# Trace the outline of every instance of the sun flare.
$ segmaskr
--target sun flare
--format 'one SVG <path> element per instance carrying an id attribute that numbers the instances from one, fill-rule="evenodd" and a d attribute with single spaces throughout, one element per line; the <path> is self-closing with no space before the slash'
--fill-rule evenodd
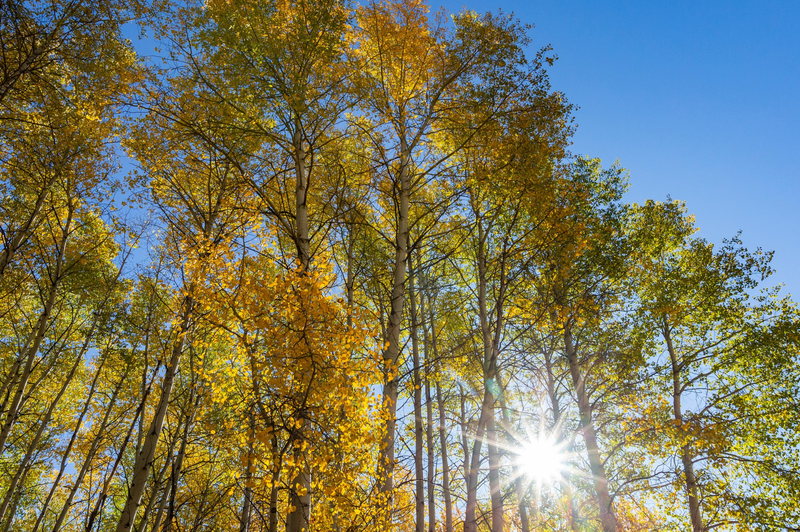
<path id="1" fill-rule="evenodd" d="M 520 468 L 520 473 L 532 480 L 539 482 L 551 482 L 560 476 L 565 466 L 563 453 L 555 441 L 548 438 L 537 438 L 522 445 L 518 451 L 517 462 Z"/>

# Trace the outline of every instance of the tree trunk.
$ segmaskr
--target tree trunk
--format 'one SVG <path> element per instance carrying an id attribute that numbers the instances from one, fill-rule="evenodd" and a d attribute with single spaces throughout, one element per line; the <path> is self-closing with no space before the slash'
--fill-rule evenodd
<path id="1" fill-rule="evenodd" d="M 463 457 L 462 466 L 463 476 L 466 484 L 469 477 L 470 465 L 470 450 L 468 445 L 466 407 L 466 394 L 461 383 L 458 383 L 459 391 L 459 400 L 460 404 L 459 415 L 459 421 L 461 440 L 461 444 Z"/>
<path id="2" fill-rule="evenodd" d="M 10 511 L 8 513 L 8 517 L 2 530 L 4 532 L 9 532 L 13 523 L 15 513 L 18 505 L 24 494 L 23 490 L 18 490 L 16 494 L 10 507 Z M 23 483 L 33 465 L 34 464 L 29 463 L 28 467 L 24 470 L 22 477 Z"/>
<path id="3" fill-rule="evenodd" d="M 400 158 L 400 168 L 398 173 L 399 187 L 398 223 L 395 238 L 396 251 L 393 269 L 393 283 L 386 341 L 388 345 L 383 353 L 384 369 L 386 373 L 383 389 L 383 404 L 386 411 L 387 421 L 386 430 L 381 443 L 380 465 L 381 469 L 381 490 L 387 509 L 391 508 L 391 499 L 394 486 L 393 475 L 395 456 L 396 419 L 399 372 L 398 364 L 400 349 L 400 336 L 403 313 L 406 271 L 406 262 L 408 235 L 408 221 L 410 190 L 409 168 L 410 154 L 406 142 L 401 137 Z"/>
<path id="4" fill-rule="evenodd" d="M 182 471 L 182 466 L 195 415 L 200 401 L 193 383 L 188 402 L 188 406 L 192 410 L 186 413 L 185 418 L 185 423 L 180 447 L 178 453 L 172 463 L 171 484 L 168 512 L 163 532 L 169 532 L 172 528 L 172 524 L 175 518 L 175 500 L 178 490 L 178 486 Z"/>
<path id="5" fill-rule="evenodd" d="M 183 314 L 175 345 L 162 383 L 162 389 L 157 410 L 144 441 L 142 448 L 136 458 L 133 470 L 134 474 L 129 490 L 127 499 L 116 528 L 116 532 L 126 532 L 130 531 L 135 521 L 136 514 L 155 458 L 156 449 L 162 430 L 166 415 L 172 388 L 191 323 L 193 304 L 191 296 L 187 296 L 183 303 Z"/>
<path id="6" fill-rule="evenodd" d="M 525 504 L 525 490 L 521 473 L 518 465 L 513 465 L 512 470 L 513 478 L 521 524 L 521 532 L 530 532 L 530 525 L 527 513 L 527 508 Z M 500 407 L 503 418 L 504 431 L 510 432 L 512 428 L 505 399 L 500 399 Z"/>
<path id="7" fill-rule="evenodd" d="M 690 517 L 692 522 L 693 532 L 704 532 L 704 527 L 699 502 L 697 481 L 694 470 L 694 458 L 692 454 L 691 445 L 687 442 L 682 448 L 681 457 L 685 478 L 685 487 L 689 503 Z M 683 420 L 681 400 L 682 396 L 681 367 L 671 337 L 670 327 L 666 316 L 663 316 L 663 335 L 667 345 L 671 363 L 673 387 L 673 410 L 674 420 L 680 431 L 683 431 Z"/>
<path id="8" fill-rule="evenodd" d="M 485 429 L 495 400 L 488 388 L 484 391 L 475 439 L 472 450 L 466 482 L 467 496 L 465 511 L 464 532 L 477 532 L 477 521 L 476 517 L 477 501 L 477 489 L 481 450 Z"/>
<path id="9" fill-rule="evenodd" d="M 295 240 L 300 266 L 304 274 L 310 271 L 311 260 L 307 202 L 308 188 L 308 177 L 306 163 L 306 154 L 300 116 L 295 118 L 295 127 L 292 140 L 294 149 L 296 186 L 295 191 Z M 298 416 L 300 425 L 296 430 L 296 435 L 291 437 L 295 440 L 292 445 L 296 463 L 302 464 L 300 469 L 289 485 L 289 494 L 290 508 L 286 523 L 286 532 L 300 532 L 308 527 L 310 516 L 311 494 L 311 472 L 300 445 L 304 440 L 304 434 L 308 429 L 308 422 L 301 408 Z"/>
<path id="10" fill-rule="evenodd" d="M 426 377 L 426 401 L 427 419 L 426 436 L 427 458 L 428 463 L 427 480 L 428 510 L 428 532 L 436 532 L 436 515 L 435 492 L 434 492 L 436 472 L 436 465 L 433 430 L 433 409 L 430 380 L 430 376 Z M 426 358 L 430 352 L 426 351 Z"/>
<path id="11" fill-rule="evenodd" d="M 487 423 L 488 454 L 489 460 L 489 480 L 492 511 L 491 517 L 492 521 L 491 532 L 502 532 L 504 525 L 504 512 L 500 478 L 500 458 L 497 446 L 497 439 L 494 415 L 494 410 Z"/>
<path id="12" fill-rule="evenodd" d="M 409 288 L 408 293 L 411 323 L 410 328 L 410 334 L 412 346 L 413 366 L 413 385 L 414 433 L 415 449 L 414 453 L 415 475 L 415 532 L 425 532 L 425 483 L 423 457 L 424 449 L 423 444 L 422 391 L 422 386 L 420 370 L 420 361 L 418 339 L 418 318 L 416 306 L 415 275 L 413 260 L 413 254 L 409 253 L 408 259 L 409 265 Z"/>
<path id="13" fill-rule="evenodd" d="M 44 518 L 54 495 L 65 472 L 68 460 L 77 438 L 79 432 L 83 424 L 83 421 L 89 408 L 96 389 L 97 382 L 102 370 L 105 359 L 102 358 L 93 378 L 85 401 L 82 409 L 79 415 L 75 428 L 72 433 L 66 448 L 62 453 L 61 460 L 58 473 L 51 486 L 47 496 L 37 517 L 37 519 L 31 532 L 38 532 Z M 107 420 L 114 403 L 111 401 L 104 417 Z"/>
<path id="14" fill-rule="evenodd" d="M 34 361 L 46 333 L 48 323 L 55 301 L 59 285 L 63 276 L 63 266 L 66 248 L 69 237 L 74 210 L 71 204 L 62 234 L 61 241 L 59 245 L 54 274 L 51 280 L 50 291 L 42 313 L 37 324 L 36 334 L 32 343 L 28 349 L 27 355 L 20 358 L 27 361 L 6 416 L 6 420 L 0 432 L 0 457 L 3 453 L 5 444 L 18 416 L 24 393 L 31 375 Z"/>
<path id="15" fill-rule="evenodd" d="M 269 532 L 277 532 L 278 528 L 278 494 L 279 496 L 278 486 L 280 479 L 281 464 L 277 435 L 274 429 L 271 440 L 273 463 L 273 468 L 271 477 L 270 500 Z"/>
<path id="16" fill-rule="evenodd" d="M 310 473 L 301 445 L 297 445 L 292 449 L 293 457 L 295 463 L 301 464 L 299 471 L 292 480 L 288 491 L 290 510 L 286 524 L 286 532 L 300 532 L 308 527 L 310 515 Z M 302 424 L 298 431 L 301 433 L 307 430 L 306 421 L 300 420 Z M 292 437 L 293 441 L 302 444 L 302 437 L 296 435 Z"/>
<path id="17" fill-rule="evenodd" d="M 587 450 L 596 496 L 598 502 L 601 525 L 604 532 L 617 532 L 617 523 L 612 500 L 608 488 L 608 483 L 603 461 L 600 455 L 596 431 L 594 427 L 592 410 L 583 378 L 580 372 L 580 365 L 573 341 L 570 327 L 567 323 L 564 328 L 564 335 L 565 347 L 574 388 L 577 396 L 581 427 Z"/>
<path id="18" fill-rule="evenodd" d="M 153 489 L 138 525 L 133 532 L 147 532 L 149 518 L 157 501 L 160 501 L 157 522 L 154 522 L 153 530 L 158 532 L 161 518 L 165 504 L 171 485 L 169 484 L 164 488 L 164 492 L 159 499 L 158 495 L 164 485 L 164 479 L 166 475 L 166 471 L 172 467 L 172 453 L 175 449 L 173 444 L 168 451 L 167 459 L 155 479 Z"/>
<path id="19" fill-rule="evenodd" d="M 167 469 L 173 471 L 174 449 L 178 438 L 172 437 L 167 451 L 165 462 L 155 480 L 152 495 L 149 499 L 138 528 L 134 528 L 134 532 L 146 532 L 148 524 L 149 516 L 155 506 L 156 501 L 158 501 L 158 508 L 152 529 L 155 532 L 161 532 L 161 524 L 167 504 L 171 499 L 171 495 L 173 484 L 172 482 L 167 483 L 160 498 L 156 497 L 164 484 Z"/>
<path id="20" fill-rule="evenodd" d="M 44 433 L 51 420 L 55 410 L 77 371 L 89 346 L 99 315 L 96 313 L 94 319 L 76 359 L 56 396 L 50 403 L 49 407 L 40 423 L 37 431 L 33 439 L 29 445 L 27 451 L 18 467 L 17 471 L 9 484 L 7 493 L 0 505 L 0 522 L 2 522 L 11 501 L 13 493 L 16 489 L 28 464 L 33 456 Z"/>
<path id="21" fill-rule="evenodd" d="M 307 202 L 308 190 L 308 178 L 306 162 L 307 153 L 305 148 L 301 122 L 299 116 L 295 121 L 295 129 L 292 140 L 294 152 L 295 174 L 295 224 L 296 228 L 295 243 L 301 268 L 305 272 L 309 271 L 311 260 Z"/>
<path id="22" fill-rule="evenodd" d="M 102 436 L 108 424 L 109 419 L 116 403 L 117 396 L 124 384 L 125 380 L 123 377 L 116 386 L 97 433 L 85 458 L 81 468 L 73 482 L 70 492 L 65 501 L 53 528 L 53 532 L 58 532 L 67 516 L 73 500 L 94 459 L 94 457 L 100 445 Z M 144 407 L 145 400 L 143 399 L 140 403 L 122 446 L 111 474 L 105 483 L 104 490 L 106 490 L 111 478 L 114 474 L 126 447 L 136 422 Z M 90 523 L 86 529 L 91 529 L 92 518 L 90 516 Z M 80 428 L 80 422 L 76 428 L 76 433 Z M 104 492 L 98 498 L 98 504 L 104 493 Z"/>
<path id="23" fill-rule="evenodd" d="M 442 486 L 445 508 L 445 521 L 444 532 L 453 532 L 453 510 L 450 483 L 450 476 L 446 427 L 446 419 L 441 387 L 437 381 L 436 393 L 438 406 L 439 420 L 439 431 L 441 452 L 442 468 Z"/>
<path id="24" fill-rule="evenodd" d="M 494 435 L 494 412 L 497 396 L 502 393 L 496 379 L 499 341 L 502 329 L 502 303 L 504 295 L 505 281 L 501 271 L 501 280 L 495 304 L 496 314 L 493 331 L 490 319 L 487 298 L 487 275 L 486 236 L 481 217 L 475 208 L 477 219 L 477 252 L 476 265 L 477 273 L 478 309 L 481 331 L 483 354 L 482 366 L 484 383 L 484 392 L 467 480 L 467 497 L 464 527 L 464 532 L 477 532 L 476 510 L 477 506 L 477 489 L 481 447 L 484 433 L 487 429 Z M 503 527 L 503 519 L 502 498 L 499 493 L 499 479 L 493 476 L 498 474 L 499 463 L 496 454 L 493 450 L 494 443 L 490 440 L 490 490 L 492 494 L 492 532 L 500 532 Z"/>
<path id="25" fill-rule="evenodd" d="M 436 532 L 436 510 L 435 491 L 436 463 L 434 442 L 433 405 L 430 382 L 432 366 L 435 357 L 432 353 L 430 332 L 425 307 L 426 295 L 423 290 L 420 299 L 421 314 L 423 318 L 425 369 L 425 392 L 427 424 L 426 429 L 427 467 L 428 525 L 428 532 Z"/>
<path id="26" fill-rule="evenodd" d="M 553 421 L 556 432 L 555 436 L 557 444 L 561 444 L 564 440 L 562 426 L 562 417 L 559 398 L 557 393 L 555 377 L 553 369 L 552 352 L 545 348 L 544 353 L 546 373 L 547 390 L 550 401 L 553 414 Z M 570 482 L 570 477 L 568 471 L 562 471 L 559 480 L 563 495 L 566 500 L 568 516 L 571 531 L 575 532 L 579 531 L 577 516 L 574 504 Z"/>
<path id="27" fill-rule="evenodd" d="M 437 378 L 436 387 L 436 395 L 439 421 L 438 425 L 438 429 L 440 441 L 440 453 L 442 465 L 442 487 L 445 510 L 445 517 L 444 532 L 453 532 L 453 515 L 452 498 L 450 484 L 450 476 L 446 426 L 446 416 L 443 397 L 440 383 Z M 439 359 L 436 329 L 436 323 L 434 319 L 434 307 L 429 298 L 429 308 L 428 313 L 429 317 L 430 339 L 433 356 L 433 360 L 438 364 Z M 432 425 L 432 421 L 429 421 L 429 425 Z"/>
<path id="28" fill-rule="evenodd" d="M 251 406 L 250 419 L 249 439 L 247 451 L 247 461 L 245 473 L 245 484 L 239 532 L 249 532 L 252 512 L 251 504 L 252 498 L 252 487 L 251 487 L 253 472 L 253 466 L 254 444 L 255 436 L 254 432 L 255 424 L 253 411 Z"/>
<path id="29" fill-rule="evenodd" d="M 154 520 L 152 530 L 154 532 L 161 532 L 161 523 L 169 501 L 171 494 L 172 487 L 172 483 L 170 481 L 165 487 L 161 499 L 160 499 L 158 511 Z"/>

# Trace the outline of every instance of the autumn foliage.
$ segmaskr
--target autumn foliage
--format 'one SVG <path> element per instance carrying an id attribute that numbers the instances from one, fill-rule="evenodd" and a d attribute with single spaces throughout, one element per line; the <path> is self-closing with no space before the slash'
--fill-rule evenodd
<path id="1" fill-rule="evenodd" d="M 340 0 L 98 2 L 3 0 L 0 8 L 0 531 L 443 531 L 795 530 L 800 526 L 800 315 L 794 302 L 769 285 L 771 252 L 747 250 L 739 234 L 717 245 L 697 237 L 693 218 L 680 201 L 626 203 L 627 172 L 569 152 L 573 105 L 547 81 L 556 57 L 547 46 L 531 54 L 532 29 L 506 13 L 434 12 L 421 0 L 351 2 Z M 144 57 L 124 35 L 139 29 L 159 57 Z"/>

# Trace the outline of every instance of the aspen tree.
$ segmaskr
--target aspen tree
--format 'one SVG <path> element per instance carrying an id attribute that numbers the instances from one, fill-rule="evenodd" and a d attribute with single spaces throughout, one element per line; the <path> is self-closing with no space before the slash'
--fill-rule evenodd
<path id="1" fill-rule="evenodd" d="M 770 368 L 792 352 L 791 341 L 797 330 L 796 306 L 773 290 L 754 291 L 771 273 L 771 253 L 748 251 L 737 237 L 725 242 L 719 249 L 702 239 L 691 236 L 696 228 L 680 202 L 650 202 L 638 207 L 632 231 L 639 243 L 640 257 L 637 267 L 640 325 L 661 340 L 650 348 L 665 350 L 666 364 L 655 363 L 652 370 L 668 387 L 659 387 L 659 397 L 672 397 L 668 400 L 655 399 L 646 418 L 648 427 L 658 426 L 668 436 L 658 454 L 668 449 L 680 464 L 679 474 L 669 483 L 681 489 L 688 520 L 679 521 L 695 530 L 708 530 L 726 522 L 773 523 L 779 514 L 786 523 L 796 518 L 781 505 L 774 506 L 772 515 L 761 513 L 757 499 L 770 496 L 752 488 L 744 495 L 729 478 L 730 472 L 764 468 L 777 471 L 788 466 L 777 450 L 793 440 L 788 435 L 773 444 L 763 431 L 786 422 L 792 408 L 790 371 L 774 382 Z M 759 410 L 758 424 L 747 424 L 746 402 Z M 778 472 L 769 485 L 789 487 L 788 479 Z M 742 378 L 739 369 L 746 359 L 748 377 Z M 739 502 L 745 499 L 753 502 L 749 509 Z M 700 397 L 695 391 L 706 390 Z"/>

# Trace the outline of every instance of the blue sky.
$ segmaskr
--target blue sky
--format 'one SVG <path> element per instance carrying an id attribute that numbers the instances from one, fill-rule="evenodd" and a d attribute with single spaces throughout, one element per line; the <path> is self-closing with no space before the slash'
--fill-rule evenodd
<path id="1" fill-rule="evenodd" d="M 526 2 L 507 0 L 458 0 L 440 4 L 452 12 L 465 7 L 478 11 L 502 9 L 537 27 L 531 33 L 534 49 L 551 43 L 559 59 L 550 70 L 552 86 L 580 108 L 575 113 L 578 128 L 571 151 L 601 158 L 606 165 L 617 159 L 631 172 L 629 201 L 664 200 L 668 194 L 687 203 L 689 211 L 695 214 L 700 235 L 716 243 L 740 230 L 746 247 L 775 250 L 773 283 L 783 282 L 796 299 L 800 292 L 800 210 L 800 1 L 629 1 L 541 0 Z"/>

